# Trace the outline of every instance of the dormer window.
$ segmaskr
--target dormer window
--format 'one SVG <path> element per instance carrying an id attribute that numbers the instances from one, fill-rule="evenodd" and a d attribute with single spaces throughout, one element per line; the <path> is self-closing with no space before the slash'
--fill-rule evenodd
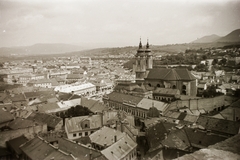
<path id="1" fill-rule="evenodd" d="M 82 129 L 90 128 L 90 121 L 87 119 L 86 119 L 82 121 L 81 124 Z"/>

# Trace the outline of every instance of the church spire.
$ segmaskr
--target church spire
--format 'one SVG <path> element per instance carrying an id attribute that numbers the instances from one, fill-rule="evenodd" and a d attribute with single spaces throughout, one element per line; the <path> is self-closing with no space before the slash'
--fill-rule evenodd
<path id="1" fill-rule="evenodd" d="M 140 38 L 139 49 L 141 49 L 142 48 L 141 37 Z"/>
<path id="2" fill-rule="evenodd" d="M 147 38 L 147 43 L 146 48 L 149 49 L 149 43 Z"/>

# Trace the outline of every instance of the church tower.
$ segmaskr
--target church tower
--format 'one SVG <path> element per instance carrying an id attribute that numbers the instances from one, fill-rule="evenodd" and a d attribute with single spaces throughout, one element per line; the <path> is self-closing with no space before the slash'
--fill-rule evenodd
<path id="1" fill-rule="evenodd" d="M 149 43 L 147 42 L 146 48 L 144 49 L 141 42 L 141 38 L 140 40 L 139 47 L 137 51 L 137 53 L 135 57 L 136 60 L 135 65 L 136 81 L 138 83 L 144 82 L 144 78 L 146 77 L 146 73 L 148 69 L 152 69 L 153 63 L 152 55 L 151 50 L 149 47 Z"/>
<path id="2" fill-rule="evenodd" d="M 146 51 L 145 49 L 145 51 L 147 58 L 147 69 L 152 69 L 153 67 L 153 56 L 151 50 L 149 46 L 149 43 L 147 39 Z"/>

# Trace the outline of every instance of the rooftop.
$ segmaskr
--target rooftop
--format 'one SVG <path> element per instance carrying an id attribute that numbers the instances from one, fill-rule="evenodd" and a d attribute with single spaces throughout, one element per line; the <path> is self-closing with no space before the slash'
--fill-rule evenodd
<path id="1" fill-rule="evenodd" d="M 150 70 L 148 74 L 146 79 L 155 79 L 171 81 L 177 81 L 181 80 L 182 82 L 182 80 L 191 81 L 197 79 L 186 69 L 176 69 L 160 68 L 154 68 Z"/>
<path id="2" fill-rule="evenodd" d="M 27 118 L 27 119 L 35 121 L 43 124 L 47 124 L 48 128 L 49 127 L 55 128 L 58 123 L 62 121 L 62 119 L 56 116 L 44 113 L 34 112 Z"/>
<path id="3" fill-rule="evenodd" d="M 19 118 L 17 118 L 15 119 L 8 124 L 8 127 L 14 130 L 19 129 L 31 127 L 37 125 L 38 125 L 38 123 L 32 120 L 25 119 Z"/>
<path id="4" fill-rule="evenodd" d="M 112 160 L 117 160 L 125 158 L 130 152 L 137 147 L 137 144 L 130 138 L 126 135 L 123 137 L 118 141 L 109 147 L 101 151 L 101 152 L 107 159 Z"/>
<path id="5" fill-rule="evenodd" d="M 91 159 L 89 157 L 90 152 L 92 154 L 92 158 L 95 159 L 99 160 L 103 160 L 105 159 L 100 152 L 94 149 L 87 146 L 70 140 L 63 138 L 59 138 L 58 141 L 59 149 L 67 153 L 71 153 L 72 155 L 80 160 L 87 160 Z"/>
<path id="6" fill-rule="evenodd" d="M 96 129 L 102 127 L 101 120 L 101 115 L 91 115 L 87 116 L 82 116 L 70 118 L 66 118 L 65 121 L 65 125 L 67 129 L 68 132 L 71 133 L 81 131 L 85 129 L 85 128 L 86 127 L 82 126 L 82 122 L 87 121 L 89 121 L 89 125 L 90 125 L 88 129 Z"/>
<path id="7" fill-rule="evenodd" d="M 31 159 L 36 159 L 36 158 L 40 160 L 48 160 L 54 157 L 54 159 L 65 160 L 74 160 L 74 158 L 69 154 L 59 150 L 51 145 L 50 144 L 39 137 L 37 137 L 29 141 L 21 146 L 20 147 L 23 152 Z"/>
<path id="8" fill-rule="evenodd" d="M 12 148 L 10 149 L 13 149 L 15 153 L 19 154 L 18 155 L 22 153 L 22 152 L 19 147 L 21 147 L 19 146 L 27 142 L 29 140 L 24 136 L 22 134 L 22 136 L 12 139 L 6 142 L 8 144 L 6 145 Z"/>
<path id="9" fill-rule="evenodd" d="M 105 127 L 103 127 L 89 136 L 90 138 L 92 143 L 98 144 L 102 146 L 107 145 L 105 146 L 109 146 L 113 144 L 114 142 L 115 144 L 115 135 L 116 137 L 116 141 L 117 141 L 123 137 L 124 137 L 124 133 L 120 132 L 120 131 L 107 127 L 103 126 Z"/>
<path id="10" fill-rule="evenodd" d="M 238 134 L 239 132 L 240 125 L 239 122 L 233 121 L 223 119 L 211 118 L 213 117 L 200 116 L 197 121 L 196 123 L 201 126 L 208 130 L 216 131 L 216 132 L 228 134 L 233 135 Z"/>

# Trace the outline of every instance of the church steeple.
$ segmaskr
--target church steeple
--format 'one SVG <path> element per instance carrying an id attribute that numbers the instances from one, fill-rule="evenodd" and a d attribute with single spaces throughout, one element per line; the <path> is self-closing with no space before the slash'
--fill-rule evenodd
<path id="1" fill-rule="evenodd" d="M 141 39 L 140 37 L 139 49 L 143 48 L 142 47 Z"/>
<path id="2" fill-rule="evenodd" d="M 149 43 L 147 38 L 147 42 L 146 49 L 149 49 Z"/>

